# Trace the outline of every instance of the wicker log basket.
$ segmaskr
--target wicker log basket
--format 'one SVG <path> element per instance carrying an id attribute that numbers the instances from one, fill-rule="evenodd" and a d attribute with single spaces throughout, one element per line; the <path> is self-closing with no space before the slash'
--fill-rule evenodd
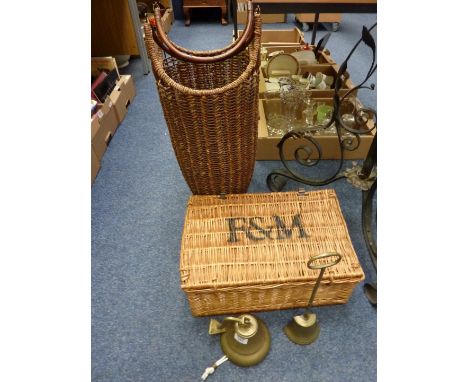
<path id="1" fill-rule="evenodd" d="M 181 248 L 180 263 L 181 286 L 187 296 L 193 316 L 197 316 L 306 307 L 320 270 L 311 270 L 306 265 L 311 257 L 327 252 L 337 252 L 342 255 L 341 263 L 326 269 L 313 305 L 343 304 L 347 302 L 355 286 L 364 279 L 364 274 L 355 252 L 334 190 L 322 190 L 311 192 L 293 192 L 215 196 L 192 196 L 189 201 L 186 216 Z M 321 265 L 328 260 L 319 260 Z"/>
<path id="2" fill-rule="evenodd" d="M 144 26 L 146 46 L 150 56 L 162 107 L 169 131 L 172 143 L 181 171 L 193 194 L 213 195 L 242 193 L 246 192 L 251 180 L 255 163 L 258 122 L 258 87 L 260 58 L 261 22 L 260 14 L 254 11 L 250 3 L 249 21 L 244 35 L 225 48 L 211 51 L 190 51 L 171 42 L 162 30 L 158 13 L 156 17 L 157 23 L 153 31 L 148 23 Z"/>

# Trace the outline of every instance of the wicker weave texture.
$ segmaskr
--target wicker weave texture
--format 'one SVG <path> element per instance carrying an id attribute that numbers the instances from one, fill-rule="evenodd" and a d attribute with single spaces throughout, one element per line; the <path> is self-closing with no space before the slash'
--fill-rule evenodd
<path id="1" fill-rule="evenodd" d="M 186 291 L 192 315 L 197 316 L 204 316 L 252 312 L 276 310 L 295 308 L 302 307 L 306 307 L 314 284 L 313 282 L 304 282 L 300 283 L 292 283 L 276 284 L 265 288 L 249 286 L 238 288 L 225 288 L 209 290 L 191 291 Z M 331 283 L 322 281 L 314 301 L 314 306 L 341 304 L 346 303 L 349 299 L 355 286 L 360 281 L 350 282 Z"/>
<path id="2" fill-rule="evenodd" d="M 205 64 L 187 62 L 171 57 L 164 57 L 164 52 L 154 43 L 149 25 L 145 25 L 145 41 L 150 56 L 162 107 L 169 131 L 172 143 L 181 171 L 193 194 L 212 195 L 242 193 L 247 191 L 254 170 L 258 127 L 258 86 L 259 76 L 261 24 L 260 16 L 256 15 L 254 37 L 248 48 L 239 54 L 220 62 Z"/>
<path id="3" fill-rule="evenodd" d="M 181 247 L 180 268 L 182 288 L 187 295 L 193 315 L 197 316 L 282 309 L 306 306 L 319 271 L 307 269 L 307 262 L 311 257 L 326 252 L 339 252 L 342 256 L 341 262 L 325 271 L 314 305 L 327 305 L 347 302 L 355 286 L 364 279 L 364 274 L 352 245 L 336 194 L 333 190 L 321 190 L 303 194 L 297 192 L 233 195 L 222 198 L 215 196 L 191 196 L 188 205 Z M 318 260 L 321 264 L 327 260 Z"/>

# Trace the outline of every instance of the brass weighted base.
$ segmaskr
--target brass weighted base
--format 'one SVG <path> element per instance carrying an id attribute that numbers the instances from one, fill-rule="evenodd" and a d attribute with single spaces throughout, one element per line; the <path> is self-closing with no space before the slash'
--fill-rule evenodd
<path id="1" fill-rule="evenodd" d="M 305 313 L 304 315 L 294 316 L 292 320 L 283 329 L 287 337 L 293 342 L 300 345 L 308 345 L 314 342 L 318 337 L 320 333 L 320 327 L 315 314 L 313 313 Z"/>
<path id="2" fill-rule="evenodd" d="M 270 334 L 268 329 L 264 322 L 259 318 L 255 317 L 258 324 L 258 329 L 256 334 L 250 338 L 244 338 L 233 334 L 233 331 L 227 331 L 221 334 L 221 348 L 230 361 L 239 366 L 246 367 L 255 365 L 261 362 L 265 358 L 269 351 L 270 345 Z"/>

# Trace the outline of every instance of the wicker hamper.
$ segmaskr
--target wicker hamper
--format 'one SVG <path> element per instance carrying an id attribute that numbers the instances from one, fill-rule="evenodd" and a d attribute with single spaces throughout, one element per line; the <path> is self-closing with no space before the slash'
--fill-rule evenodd
<path id="1" fill-rule="evenodd" d="M 227 47 L 212 51 L 190 51 L 171 42 L 163 32 L 152 31 L 149 23 L 145 25 L 145 41 L 150 56 L 162 107 L 175 153 L 183 175 L 193 194 L 226 194 L 246 192 L 251 180 L 255 163 L 258 122 L 258 89 L 260 57 L 261 20 L 260 15 L 251 9 L 249 16 L 249 38 L 240 38 Z"/>
<path id="2" fill-rule="evenodd" d="M 306 306 L 319 271 L 307 269 L 307 262 L 311 257 L 324 252 L 339 252 L 342 256 L 341 262 L 335 266 L 326 270 L 313 305 L 325 305 L 346 303 L 356 285 L 364 279 L 364 274 L 352 245 L 336 194 L 332 189 L 311 192 L 294 192 L 213 196 L 192 196 L 188 203 L 181 247 L 180 265 L 181 287 L 186 292 L 193 316 L 198 316 L 283 309 Z"/>

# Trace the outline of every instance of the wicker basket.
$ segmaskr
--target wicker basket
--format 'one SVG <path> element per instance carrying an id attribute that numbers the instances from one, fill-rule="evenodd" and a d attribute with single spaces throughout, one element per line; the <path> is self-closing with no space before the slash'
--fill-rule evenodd
<path id="1" fill-rule="evenodd" d="M 204 63 L 190 62 L 170 56 L 164 57 L 164 51 L 155 43 L 149 24 L 145 25 L 145 39 L 157 84 L 161 103 L 175 153 L 183 175 L 193 194 L 229 194 L 246 192 L 251 180 L 255 163 L 258 122 L 258 83 L 259 79 L 261 24 L 260 14 L 256 14 L 253 18 L 253 37 L 247 48 L 231 57 L 215 62 Z M 229 47 L 216 51 L 194 52 L 174 45 L 183 53 L 200 57 L 204 57 L 225 52 Z"/>
<path id="2" fill-rule="evenodd" d="M 332 189 L 312 192 L 296 192 L 232 195 L 224 197 L 210 196 L 191 196 L 188 205 L 181 247 L 180 270 L 182 289 L 186 292 L 193 316 L 197 316 L 282 309 L 306 306 L 319 271 L 307 269 L 307 262 L 311 257 L 324 252 L 339 252 L 343 257 L 339 264 L 326 270 L 313 305 L 325 305 L 346 303 L 356 285 L 364 279 L 364 274 L 352 245 L 336 194 Z"/>

